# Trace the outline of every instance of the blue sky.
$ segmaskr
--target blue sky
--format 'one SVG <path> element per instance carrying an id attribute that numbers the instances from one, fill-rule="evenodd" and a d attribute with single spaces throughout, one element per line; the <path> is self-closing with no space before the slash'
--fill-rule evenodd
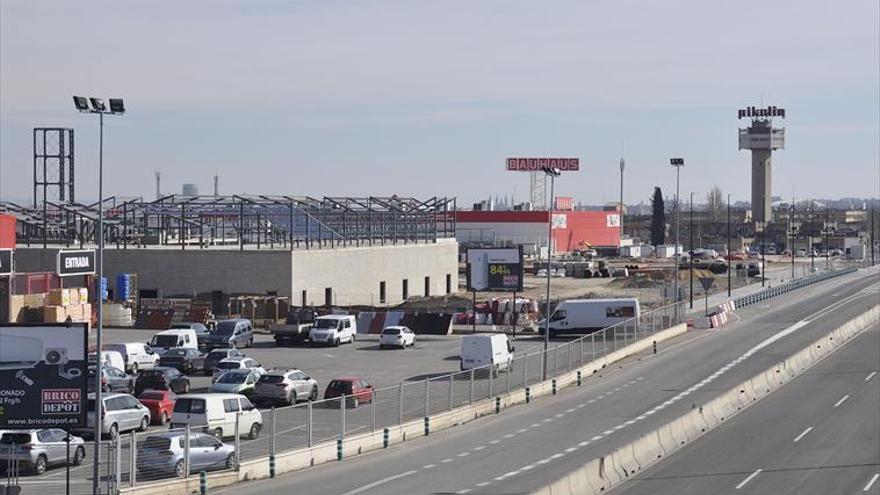
<path id="1" fill-rule="evenodd" d="M 0 199 L 30 199 L 33 126 L 70 126 L 76 129 L 77 196 L 94 199 L 97 189 L 97 121 L 74 112 L 70 96 L 76 94 L 126 98 L 127 115 L 109 119 L 105 128 L 105 192 L 118 195 L 154 197 L 153 172 L 162 171 L 164 192 L 178 192 L 183 182 L 193 182 L 209 193 L 213 174 L 220 173 L 222 193 L 457 196 L 463 204 L 491 194 L 527 195 L 528 176 L 504 171 L 505 156 L 581 156 L 582 170 L 559 179 L 557 192 L 593 204 L 616 200 L 621 148 L 627 161 L 625 201 L 647 200 L 655 184 L 670 192 L 675 187 L 669 156 L 685 157 L 681 191 L 703 194 L 716 183 L 739 200 L 749 197 L 749 154 L 737 150 L 737 108 L 764 103 L 787 108 L 787 149 L 775 154 L 773 194 L 803 197 L 880 196 L 880 26 L 877 0 L 708 2 L 704 1 L 525 2 L 507 1 L 120 2 L 3 0 L 0 4 Z"/>

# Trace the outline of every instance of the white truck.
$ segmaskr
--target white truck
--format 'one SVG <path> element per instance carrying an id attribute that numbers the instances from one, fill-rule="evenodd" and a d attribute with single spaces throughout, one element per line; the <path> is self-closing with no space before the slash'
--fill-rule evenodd
<path id="1" fill-rule="evenodd" d="M 506 334 L 474 334 L 463 336 L 461 344 L 460 360 L 460 369 L 463 371 L 474 368 L 478 368 L 491 365 L 493 373 L 503 370 L 510 370 L 512 366 L 514 348 Z"/>
<path id="2" fill-rule="evenodd" d="M 562 301 L 555 309 L 550 318 L 549 331 L 551 337 L 568 334 L 589 334 L 633 318 L 640 317 L 640 306 L 637 298 L 617 298 L 615 299 L 579 299 Z M 539 331 L 543 335 L 547 326 L 546 319 L 539 322 Z"/>

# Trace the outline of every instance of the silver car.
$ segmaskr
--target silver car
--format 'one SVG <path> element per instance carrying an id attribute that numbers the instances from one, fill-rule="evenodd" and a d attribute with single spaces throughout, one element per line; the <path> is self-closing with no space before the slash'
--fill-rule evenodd
<path id="1" fill-rule="evenodd" d="M 16 460 L 19 464 L 21 470 L 31 470 L 37 474 L 43 474 L 50 465 L 64 464 L 68 462 L 67 433 L 61 429 L 41 429 L 10 431 L 4 431 L 0 437 L 0 465 L 5 467 L 10 460 Z M 70 452 L 69 462 L 73 465 L 81 464 L 85 456 L 85 442 L 81 437 L 70 435 Z"/>
<path id="2" fill-rule="evenodd" d="M 317 381 L 308 376 L 303 372 L 297 369 L 275 368 L 260 377 L 255 387 L 253 400 L 258 403 L 267 403 L 282 402 L 293 404 L 299 400 L 316 400 L 318 396 L 318 388 Z"/>
<path id="3" fill-rule="evenodd" d="M 149 409 L 144 406 L 131 395 L 119 393 L 102 394 L 103 409 L 102 420 L 102 436 L 111 438 L 115 438 L 119 433 L 133 430 L 145 431 L 150 424 L 151 416 Z M 75 430 L 84 433 L 92 433 L 95 425 L 95 398 L 92 392 L 88 397 L 87 428 Z"/>
<path id="4" fill-rule="evenodd" d="M 156 477 L 173 473 L 180 477 L 184 477 L 186 473 L 184 454 L 185 448 L 185 431 L 170 431 L 148 436 L 137 451 L 137 468 L 141 476 Z M 189 473 L 218 469 L 235 469 L 235 463 L 234 446 L 225 444 L 211 435 L 203 433 L 191 433 L 189 439 L 190 444 L 189 467 Z"/>

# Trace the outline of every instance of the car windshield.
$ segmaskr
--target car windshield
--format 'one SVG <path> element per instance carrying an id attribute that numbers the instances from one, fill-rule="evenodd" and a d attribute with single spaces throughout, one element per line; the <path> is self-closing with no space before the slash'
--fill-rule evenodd
<path id="1" fill-rule="evenodd" d="M 263 375 L 258 381 L 259 384 L 276 384 L 284 382 L 284 377 L 280 375 Z"/>
<path id="2" fill-rule="evenodd" d="M 352 383 L 348 381 L 334 380 L 329 384 L 329 388 L 346 394 L 351 393 L 352 389 Z"/>
<path id="3" fill-rule="evenodd" d="M 314 325 L 314 328 L 319 329 L 334 329 L 338 327 L 338 321 L 340 320 L 334 319 L 317 319 Z"/>
<path id="4" fill-rule="evenodd" d="M 237 384 L 244 383 L 248 375 L 247 373 L 226 372 L 218 379 L 217 383 L 232 384 Z"/>
<path id="5" fill-rule="evenodd" d="M 152 340 L 150 345 L 154 347 L 172 347 L 177 345 L 178 339 L 177 335 L 155 335 Z"/>
<path id="6" fill-rule="evenodd" d="M 401 330 L 396 328 L 388 328 L 383 330 L 383 334 L 386 335 L 399 335 L 401 332 Z"/>
<path id="7" fill-rule="evenodd" d="M 216 328 L 211 334 L 218 335 L 232 335 L 236 326 L 236 322 L 232 321 L 225 321 L 219 323 Z"/>

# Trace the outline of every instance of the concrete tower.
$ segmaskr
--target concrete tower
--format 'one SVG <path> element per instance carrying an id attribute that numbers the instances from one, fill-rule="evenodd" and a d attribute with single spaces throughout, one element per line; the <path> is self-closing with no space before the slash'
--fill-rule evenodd
<path id="1" fill-rule="evenodd" d="M 739 149 L 751 150 L 752 154 L 751 200 L 752 218 L 755 223 L 763 224 L 771 221 L 772 212 L 771 208 L 772 194 L 772 151 L 778 149 L 784 149 L 785 128 L 772 128 L 772 117 L 785 118 L 785 109 L 769 106 L 765 108 L 750 107 L 738 110 L 738 119 L 751 118 L 751 127 L 739 129 Z"/>

